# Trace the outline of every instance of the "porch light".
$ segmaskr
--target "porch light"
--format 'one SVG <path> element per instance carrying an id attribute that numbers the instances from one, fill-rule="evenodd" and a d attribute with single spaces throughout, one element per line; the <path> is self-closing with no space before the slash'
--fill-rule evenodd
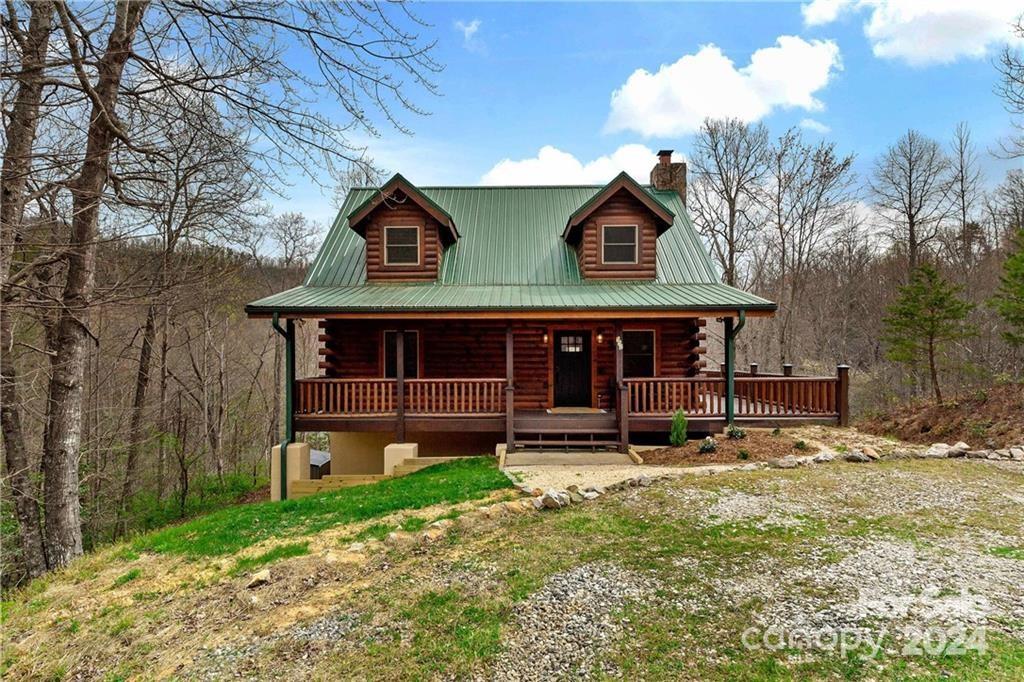
<path id="1" fill-rule="evenodd" d="M 622 350 L 624 346 L 623 345 L 623 340 L 621 335 L 617 335 L 615 339 L 615 343 L 616 347 L 618 350 Z"/>
<path id="2" fill-rule="evenodd" d="M 549 341 L 549 337 L 548 333 L 544 333 L 543 338 L 543 344 L 547 345 Z"/>
<path id="3" fill-rule="evenodd" d="M 603 334 L 599 332 L 597 335 L 597 341 L 599 344 L 603 343 Z"/>

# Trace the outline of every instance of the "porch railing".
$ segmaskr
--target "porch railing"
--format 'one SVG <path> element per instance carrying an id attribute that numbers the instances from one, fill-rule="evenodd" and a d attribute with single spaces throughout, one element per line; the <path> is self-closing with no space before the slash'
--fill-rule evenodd
<path id="1" fill-rule="evenodd" d="M 501 415 L 504 411 L 504 397 L 505 379 L 489 378 L 428 378 L 405 380 L 405 414 L 421 415 L 447 414 L 460 415 Z"/>
<path id="2" fill-rule="evenodd" d="M 334 415 L 367 417 L 396 415 L 398 411 L 397 384 L 396 379 L 374 378 L 310 378 L 295 381 L 295 414 L 307 416 Z M 409 415 L 501 415 L 504 411 L 505 379 L 487 378 L 425 378 L 404 380 L 405 413 Z"/>
<path id="3" fill-rule="evenodd" d="M 750 376 L 736 376 L 734 404 L 736 417 L 788 417 L 811 416 L 831 417 L 839 414 L 838 391 L 839 378 L 833 377 Z M 726 380 L 720 377 L 694 377 L 690 378 L 642 378 L 625 380 L 630 414 L 638 416 L 668 416 L 682 408 L 689 416 L 716 417 L 725 415 Z"/>

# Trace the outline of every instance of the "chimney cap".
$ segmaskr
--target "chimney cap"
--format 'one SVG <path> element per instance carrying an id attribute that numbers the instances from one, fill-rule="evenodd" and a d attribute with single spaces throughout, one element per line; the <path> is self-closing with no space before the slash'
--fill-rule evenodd
<path id="1" fill-rule="evenodd" d="M 669 149 L 662 149 L 657 152 L 657 156 L 660 157 L 666 156 L 671 157 L 671 156 L 674 151 L 675 150 Z"/>

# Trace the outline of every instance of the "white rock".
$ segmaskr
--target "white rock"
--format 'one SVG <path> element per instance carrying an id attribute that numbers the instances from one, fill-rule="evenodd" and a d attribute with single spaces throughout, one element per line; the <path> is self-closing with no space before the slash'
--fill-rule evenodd
<path id="1" fill-rule="evenodd" d="M 254 574 L 248 583 L 246 587 L 250 589 L 263 585 L 269 582 L 271 577 L 270 569 L 264 569 Z"/>
<path id="2" fill-rule="evenodd" d="M 770 460 L 769 465 L 774 468 L 785 469 L 795 469 L 799 464 L 797 458 L 792 455 L 788 455 L 782 458 Z"/>
<path id="3" fill-rule="evenodd" d="M 944 458 L 948 457 L 951 446 L 945 443 L 934 443 L 920 456 L 924 458 Z"/>
<path id="4" fill-rule="evenodd" d="M 830 452 L 821 452 L 813 456 L 813 461 L 817 463 L 824 463 L 833 461 L 836 457 Z"/>
<path id="5" fill-rule="evenodd" d="M 847 462 L 861 463 L 867 463 L 873 461 L 870 457 L 858 450 L 852 450 L 843 457 Z"/>

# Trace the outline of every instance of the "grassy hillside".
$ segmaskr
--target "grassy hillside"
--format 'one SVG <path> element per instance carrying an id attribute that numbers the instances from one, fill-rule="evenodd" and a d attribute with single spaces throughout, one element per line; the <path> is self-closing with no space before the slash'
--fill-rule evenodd
<path id="1" fill-rule="evenodd" d="M 1020 523 L 1024 471 L 1019 465 L 968 460 L 899 460 L 866 465 L 844 464 L 694 477 L 621 492 L 554 512 L 480 515 L 480 500 L 509 498 L 504 477 L 483 461 L 416 475 L 436 503 L 409 498 L 419 509 L 394 513 L 380 484 L 295 503 L 279 513 L 266 507 L 198 520 L 88 558 L 61 575 L 40 581 L 5 605 L 4 679 L 70 678 L 113 679 L 215 679 L 236 675 L 259 679 L 555 679 L 586 674 L 634 679 L 935 679 L 1012 680 L 1024 670 L 1024 528 Z M 869 648 L 801 650 L 797 642 L 770 649 L 759 636 L 772 627 L 815 633 L 849 628 L 883 637 L 874 657 Z M 353 541 L 460 515 L 466 518 L 438 541 L 361 553 L 343 551 Z M 908 632 L 923 627 L 984 629 L 984 652 L 934 649 L 917 656 L 908 646 Z M 247 589 L 253 571 L 270 567 L 268 583 Z M 744 633 L 752 627 L 756 649 L 744 648 Z M 332 519 L 322 522 L 316 504 Z"/>

